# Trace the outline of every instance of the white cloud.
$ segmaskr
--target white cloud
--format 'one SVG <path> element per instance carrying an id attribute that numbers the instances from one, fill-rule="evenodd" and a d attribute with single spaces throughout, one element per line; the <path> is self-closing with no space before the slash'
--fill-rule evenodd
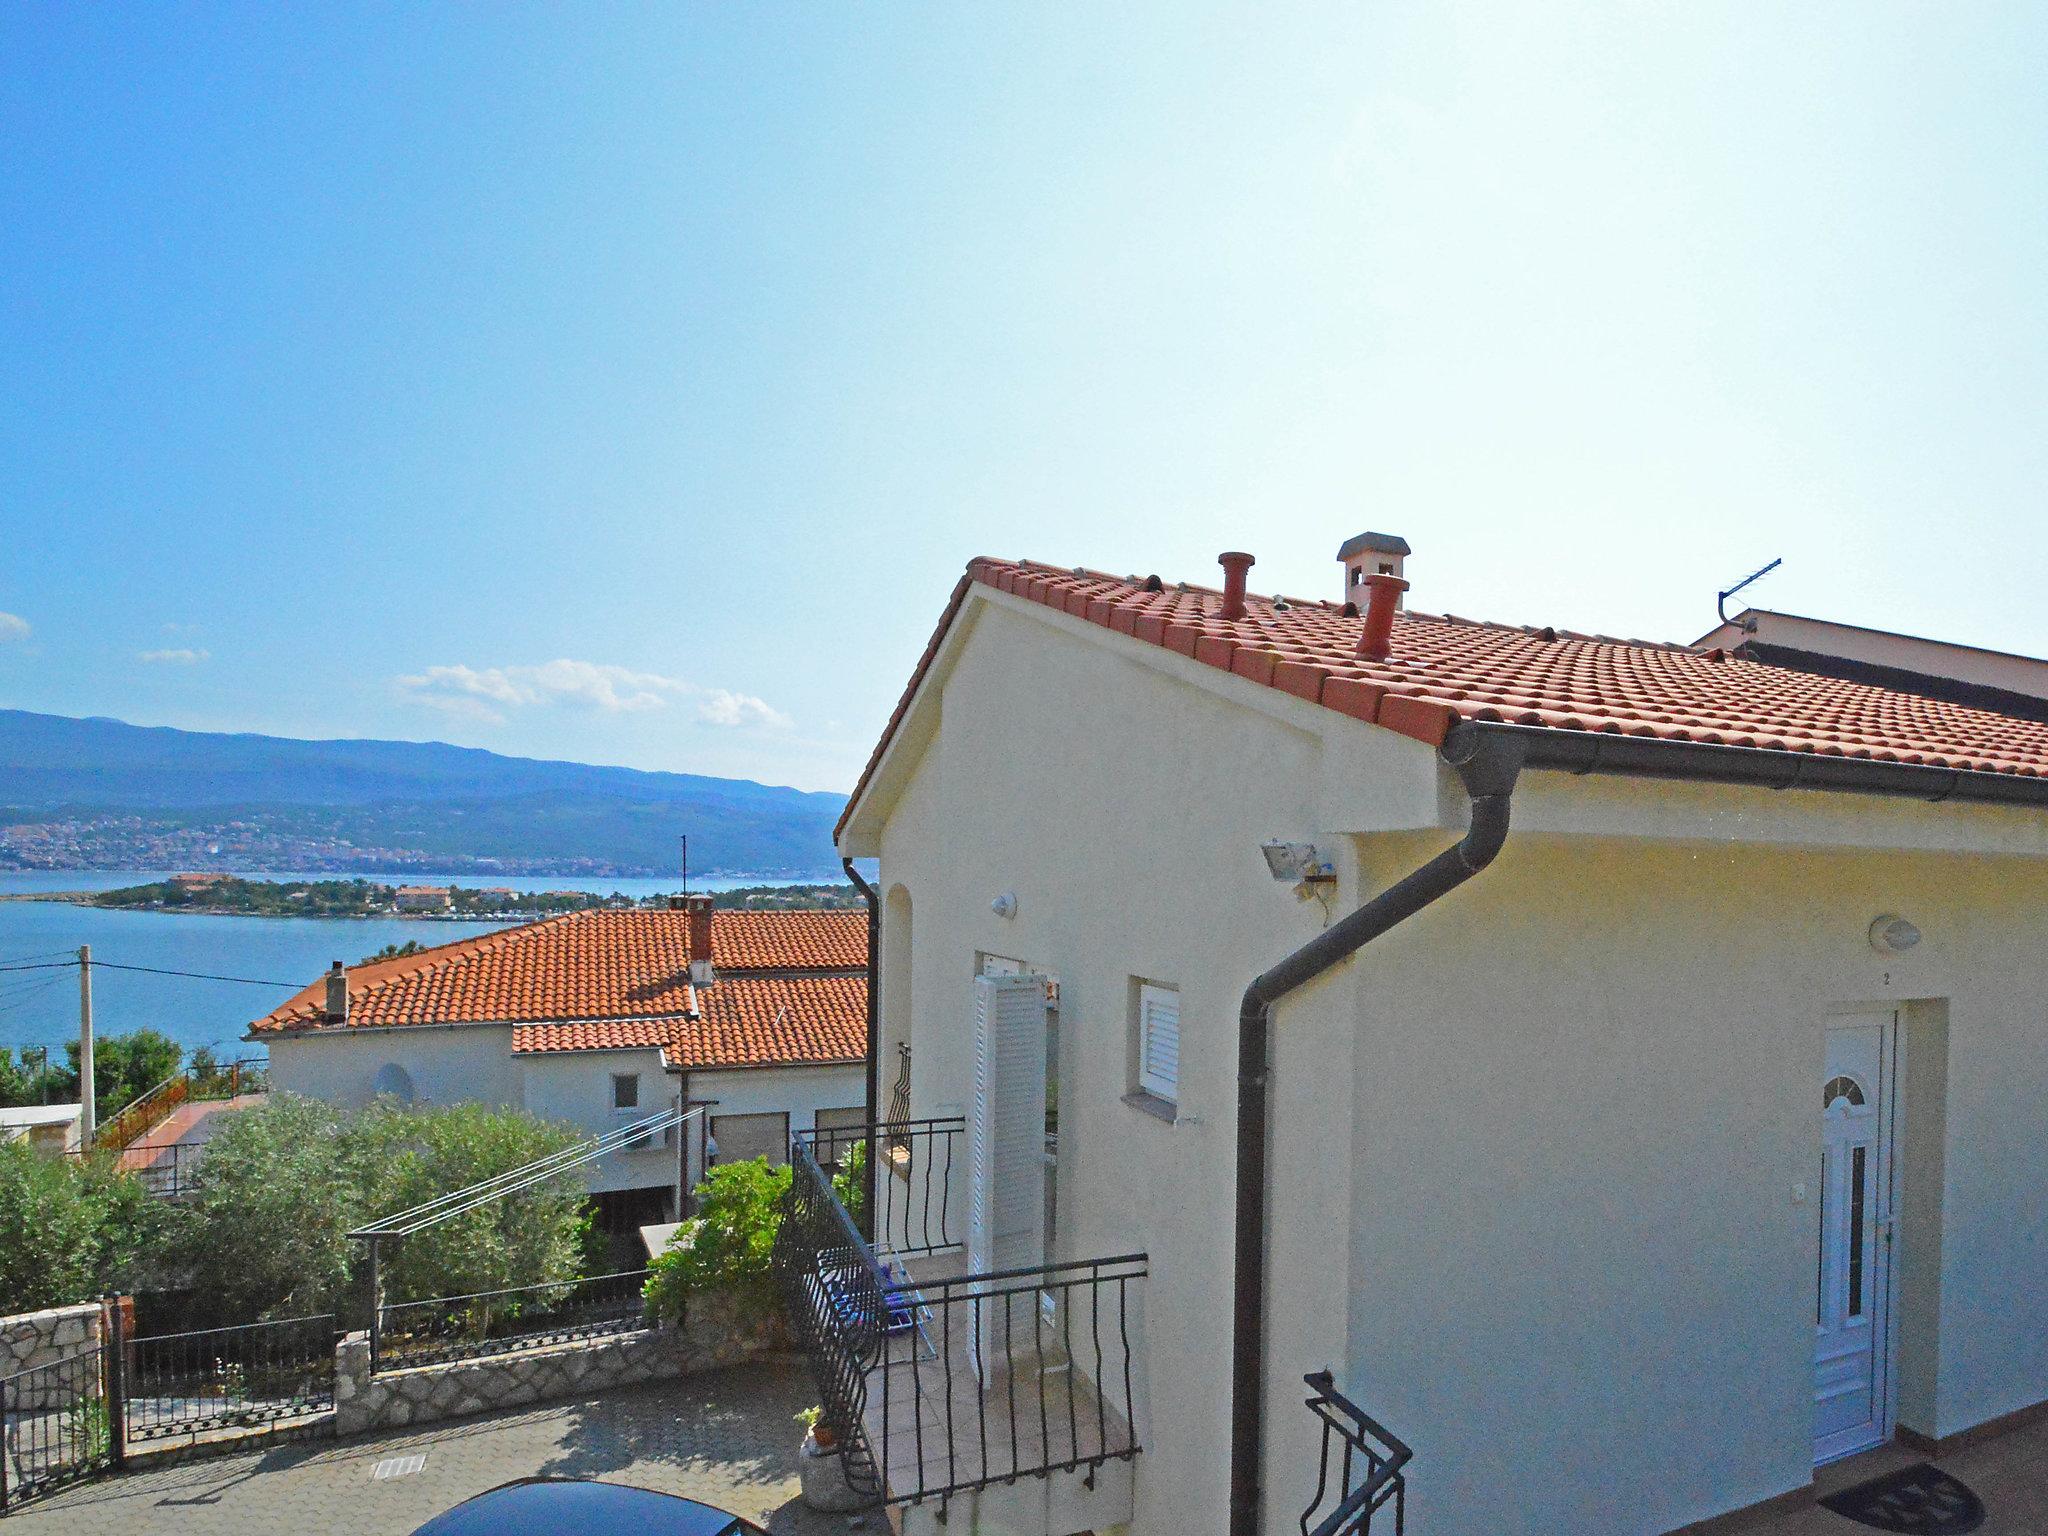
<path id="1" fill-rule="evenodd" d="M 697 706 L 697 717 L 706 723 L 722 726 L 760 726 L 787 727 L 792 724 L 790 718 L 755 696 L 736 693 L 723 689 L 712 689 L 703 691 Z"/>
<path id="2" fill-rule="evenodd" d="M 167 649 L 147 650 L 137 653 L 138 660 L 149 664 L 194 665 L 210 660 L 210 652 L 203 649 L 173 648 Z"/>
<path id="3" fill-rule="evenodd" d="M 560 706 L 617 714 L 658 710 L 678 701 L 695 700 L 698 720 L 720 726 L 788 726 L 790 719 L 759 698 L 615 665 L 560 659 L 539 665 L 475 668 L 461 664 L 433 666 L 395 679 L 397 687 L 411 700 L 463 718 L 501 724 L 513 709 Z"/>
<path id="4" fill-rule="evenodd" d="M 0 642 L 27 640 L 31 633 L 31 627 L 28 621 L 12 613 L 0 612 Z"/>

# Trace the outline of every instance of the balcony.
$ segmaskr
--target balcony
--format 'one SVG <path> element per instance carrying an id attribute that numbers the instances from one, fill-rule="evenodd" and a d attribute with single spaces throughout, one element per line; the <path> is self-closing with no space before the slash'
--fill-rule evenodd
<path id="1" fill-rule="evenodd" d="M 792 1324 L 819 1386 L 824 1423 L 839 1437 L 850 1483 L 880 1502 L 907 1507 L 901 1528 L 943 1520 L 957 1501 L 970 1501 L 975 1518 L 1055 1535 L 1127 1522 L 1132 1512 L 1132 1462 L 1141 1450 L 1135 1412 L 1141 1300 L 1148 1262 L 1141 1254 L 969 1274 L 959 1231 L 966 1223 L 964 1120 L 900 1121 L 799 1139 L 792 1150 L 792 1188 L 775 1252 L 776 1271 Z M 872 1163 L 851 1154 L 861 1143 L 884 1151 Z"/>

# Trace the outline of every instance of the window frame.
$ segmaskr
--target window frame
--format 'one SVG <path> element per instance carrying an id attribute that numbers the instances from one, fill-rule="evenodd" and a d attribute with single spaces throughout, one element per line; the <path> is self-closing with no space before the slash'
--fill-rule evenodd
<path id="1" fill-rule="evenodd" d="M 640 1108 L 640 1072 L 610 1072 L 611 1107 L 614 1112 L 635 1111 Z M 625 1083 L 632 1083 L 632 1100 L 629 1104 L 620 1101 L 620 1086 Z"/>

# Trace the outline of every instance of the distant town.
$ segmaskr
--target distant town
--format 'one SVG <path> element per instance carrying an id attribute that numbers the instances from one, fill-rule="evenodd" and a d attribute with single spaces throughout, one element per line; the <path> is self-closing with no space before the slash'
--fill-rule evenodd
<path id="1" fill-rule="evenodd" d="M 120 813 L 77 815 L 49 814 L 0 826 L 0 870 L 128 870 L 201 865 L 247 873 L 286 869 L 338 873 L 421 870 L 444 874 L 645 878 L 670 871 L 606 858 L 557 853 L 543 856 L 478 855 L 401 846 L 367 845 L 339 836 L 279 824 L 291 818 L 271 812 L 262 820 L 229 820 L 192 824 L 157 817 Z M 796 877 L 819 873 L 815 864 L 803 869 L 704 870 L 709 876 L 736 873 Z"/>
<path id="2" fill-rule="evenodd" d="M 508 888 L 426 884 L 390 885 L 361 879 L 258 881 L 220 872 L 178 873 L 165 880 L 105 891 L 39 893 L 35 898 L 112 909 L 251 916 L 348 918 L 406 917 L 463 919 L 530 918 L 591 909 L 660 908 L 671 900 L 667 893 L 639 897 L 567 889 L 536 892 Z M 797 886 L 747 886 L 715 893 L 714 905 L 735 910 L 852 909 L 861 903 L 850 884 L 829 883 Z"/>

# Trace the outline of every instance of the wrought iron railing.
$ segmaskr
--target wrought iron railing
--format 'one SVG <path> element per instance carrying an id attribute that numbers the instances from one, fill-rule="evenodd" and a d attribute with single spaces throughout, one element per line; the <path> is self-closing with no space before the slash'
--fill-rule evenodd
<path id="1" fill-rule="evenodd" d="M 26 1499 L 81 1480 L 114 1464 L 116 1449 L 108 1383 L 109 1352 L 95 1344 L 70 1357 L 0 1379 L 0 1513 Z"/>
<path id="2" fill-rule="evenodd" d="M 1332 1373 L 1324 1370 L 1304 1378 L 1312 1394 L 1306 1405 L 1324 1426 L 1315 1494 L 1301 1515 L 1302 1536 L 1361 1536 L 1371 1530 L 1373 1516 L 1392 1505 L 1394 1536 L 1402 1536 L 1405 1522 L 1405 1469 L 1414 1452 L 1335 1388 Z"/>
<path id="3" fill-rule="evenodd" d="M 101 1159 L 106 1166 L 134 1176 L 149 1195 L 166 1200 L 181 1199 L 193 1193 L 196 1187 L 196 1173 L 206 1145 L 202 1142 L 181 1142 L 154 1146 L 144 1143 L 118 1151 L 103 1148 L 70 1150 L 63 1155 L 76 1159 Z"/>
<path id="4" fill-rule="evenodd" d="M 397 1370 L 634 1331 L 647 1325 L 643 1290 L 649 1271 L 641 1269 L 589 1278 L 459 1296 L 383 1305 L 370 1335 L 372 1372 Z"/>
<path id="5" fill-rule="evenodd" d="M 900 1123 L 910 1120 L 911 1048 L 908 1043 L 898 1043 L 898 1073 L 892 1088 L 888 1117 L 889 1123 Z"/>
<path id="6" fill-rule="evenodd" d="M 99 1127 L 93 1142 L 100 1149 L 125 1149 L 151 1132 L 185 1103 L 234 1099 L 246 1092 L 261 1092 L 265 1083 L 263 1062 L 234 1061 L 200 1073 L 184 1068 L 146 1090 Z"/>
<path id="7" fill-rule="evenodd" d="M 1090 1487 L 1101 1466 L 1139 1454 L 1134 1397 L 1137 1300 L 1149 1267 L 1143 1254 L 945 1278 L 917 1273 L 944 1263 L 943 1220 L 920 1252 L 871 1244 L 834 1187 L 832 1168 L 817 1155 L 863 1135 L 841 1131 L 830 1137 L 799 1138 L 793 1149 L 791 1186 L 773 1258 L 789 1321 L 819 1388 L 823 1421 L 842 1446 L 846 1477 L 856 1490 L 891 1503 L 917 1503 L 1023 1477 L 1078 1470 Z M 897 1129 L 883 1124 L 866 1140 L 885 1143 Z"/>
<path id="8" fill-rule="evenodd" d="M 239 1428 L 256 1429 L 334 1406 L 336 1319 L 328 1314 L 135 1338 L 124 1345 L 122 1381 L 127 1435 L 130 1443 Z"/>
<path id="9" fill-rule="evenodd" d="M 837 1173 L 853 1164 L 856 1149 L 881 1145 L 887 1177 L 861 1181 L 850 1211 L 856 1226 L 880 1248 L 904 1257 L 943 1252 L 960 1246 L 963 1239 L 956 1226 L 965 1202 L 954 1197 L 955 1172 L 964 1173 L 964 1117 L 944 1117 L 890 1122 L 874 1127 L 843 1127 L 800 1134 L 795 1139 L 827 1173 Z M 871 1184 L 878 1209 L 872 1224 L 861 1206 Z"/>

